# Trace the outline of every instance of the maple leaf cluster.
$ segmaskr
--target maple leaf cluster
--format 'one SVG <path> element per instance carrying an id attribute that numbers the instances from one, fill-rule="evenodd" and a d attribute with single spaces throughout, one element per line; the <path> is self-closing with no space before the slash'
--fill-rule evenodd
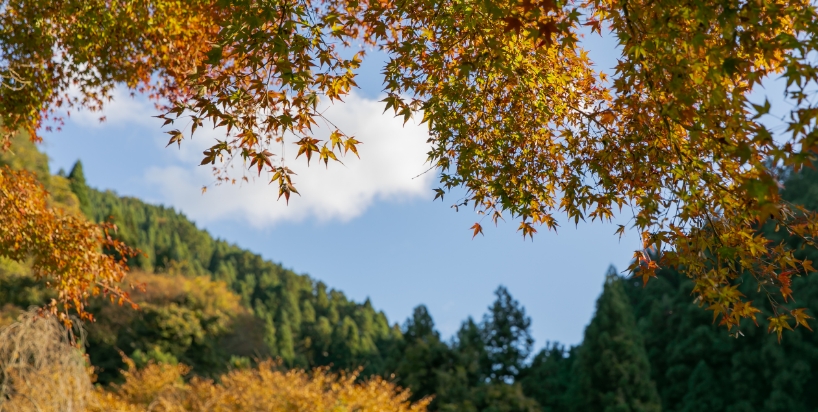
<path id="1" fill-rule="evenodd" d="M 135 256 L 137 252 L 109 236 L 109 231 L 116 228 L 110 224 L 97 225 L 81 218 L 50 207 L 47 203 L 48 196 L 45 190 L 30 172 L 12 170 L 4 166 L 0 171 L 0 256 L 22 262 L 30 262 L 32 272 L 58 294 L 43 310 L 55 315 L 66 324 L 72 324 L 68 312 L 73 310 L 81 319 L 93 320 L 93 315 L 86 310 L 88 297 L 102 295 L 119 304 L 127 303 L 137 307 L 120 285 L 128 270 L 126 259 Z"/>

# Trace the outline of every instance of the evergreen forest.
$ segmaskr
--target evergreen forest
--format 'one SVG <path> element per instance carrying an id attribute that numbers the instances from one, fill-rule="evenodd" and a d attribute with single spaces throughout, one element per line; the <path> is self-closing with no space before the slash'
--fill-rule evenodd
<path id="1" fill-rule="evenodd" d="M 465 319 L 455 337 L 442 337 L 426 307 L 417 305 L 411 317 L 401 322 L 387 318 L 374 301 L 355 302 L 331 286 L 214 237 L 175 210 L 87 186 L 80 161 L 69 171 L 50 172 L 47 157 L 22 137 L 15 144 L 15 156 L 0 157 L 0 165 L 31 170 L 50 193 L 54 202 L 72 213 L 80 213 L 97 222 L 110 221 L 117 225 L 116 237 L 143 252 L 129 262 L 132 271 L 128 281 L 140 287 L 131 293 L 139 310 L 97 299 L 90 303 L 96 322 L 86 322 L 85 349 L 100 386 L 121 384 L 133 371 L 165 365 L 187 365 L 187 377 L 216 378 L 225 374 L 271 363 L 285 370 L 325 367 L 334 372 L 355 371 L 361 380 L 377 376 L 411 391 L 412 401 L 428 400 L 430 411 L 540 411 L 649 411 L 804 412 L 818 409 L 818 334 L 799 326 L 779 342 L 777 335 L 768 333 L 767 316 L 758 316 L 758 327 L 745 319 L 740 336 L 732 336 L 692 299 L 693 283 L 683 273 L 665 269 L 644 285 L 641 278 L 624 277 L 613 266 L 607 271 L 603 290 L 581 345 L 570 347 L 550 341 L 537 353 L 530 334 L 531 316 L 503 285 L 497 288 L 494 301 L 480 319 Z M 34 278 L 25 264 L 0 259 L 0 321 L 6 326 L 30 306 L 39 306 L 52 298 L 52 291 Z M 818 210 L 818 172 L 808 168 L 790 176 L 783 195 L 788 201 Z M 818 314 L 818 273 L 793 279 L 799 304 Z M 753 300 L 766 299 L 763 293 L 748 286 L 740 291 Z M 774 238 L 778 232 L 772 227 L 764 227 Z M 797 248 L 797 239 L 784 239 Z M 814 262 L 818 257 L 800 253 Z"/>

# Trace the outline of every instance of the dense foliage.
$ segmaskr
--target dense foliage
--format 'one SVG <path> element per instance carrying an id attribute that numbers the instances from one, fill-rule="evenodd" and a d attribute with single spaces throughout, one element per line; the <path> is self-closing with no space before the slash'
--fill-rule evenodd
<path id="1" fill-rule="evenodd" d="M 99 192 L 86 186 L 79 163 L 67 179 L 61 175 L 49 176 L 47 160 L 30 143 L 21 142 L 14 147 L 20 153 L 27 153 L 31 160 L 23 166 L 43 171 L 44 178 L 60 182 L 85 196 L 70 195 L 75 209 L 89 210 L 94 221 L 114 221 L 117 226 L 115 237 L 139 248 L 143 253 L 129 261 L 130 266 L 147 274 L 136 273 L 129 282 L 133 284 L 145 283 L 146 292 L 133 291 L 134 300 L 144 305 L 143 310 L 134 313 L 111 307 L 103 302 L 92 302 L 92 311 L 105 316 L 98 323 L 90 326 L 89 340 L 95 349 L 91 351 L 92 359 L 105 369 L 100 376 L 107 381 L 122 365 L 118 350 L 131 357 L 137 349 L 144 356 L 192 362 L 195 371 L 207 374 L 219 373 L 233 355 L 240 357 L 273 356 L 282 358 L 287 365 L 312 366 L 333 365 L 338 368 L 353 369 L 362 364 L 365 374 L 383 371 L 384 358 L 390 342 L 401 334 L 389 325 L 384 314 L 375 310 L 369 302 L 353 303 L 342 294 L 304 275 L 297 274 L 250 252 L 213 238 L 173 209 L 147 204 L 137 199 L 120 197 L 110 192 Z M 27 275 L 29 268 L 6 259 L 1 266 L 4 301 L 23 308 L 44 303 L 52 294 Z M 235 348 L 220 353 L 202 354 L 203 350 L 229 334 L 232 329 L 249 333 L 233 340 Z M 149 273 L 158 273 L 183 279 L 175 282 Z M 78 198 L 87 196 L 88 202 L 85 206 Z M 205 358 L 214 356 L 209 362 L 202 362 Z"/>
<path id="2" fill-rule="evenodd" d="M 483 410 L 538 411 L 536 402 L 525 395 L 515 377 L 526 369 L 526 359 L 531 352 L 530 319 L 517 301 L 502 287 L 497 290 L 497 299 L 481 322 L 467 320 L 453 341 L 442 340 L 425 308 L 420 306 L 402 328 L 389 325 L 384 314 L 376 311 L 368 301 L 361 304 L 350 301 L 342 294 L 304 275 L 299 275 L 250 252 L 216 239 L 173 210 L 89 188 L 83 179 L 79 162 L 67 176 L 62 172 L 49 177 L 46 158 L 34 156 L 32 164 L 44 170 L 44 176 L 65 183 L 72 191 L 72 211 L 87 210 L 95 221 L 110 220 L 117 223 L 116 237 L 144 251 L 129 262 L 134 269 L 128 281 L 138 287 L 130 294 L 139 307 L 138 311 L 93 300 L 89 308 L 98 321 L 87 324 L 87 351 L 100 383 L 123 381 L 122 369 L 128 369 L 121 355 L 127 356 L 136 368 L 154 365 L 188 365 L 191 376 L 216 378 L 234 368 L 246 368 L 266 358 L 278 358 L 286 367 L 311 367 L 330 366 L 335 370 L 360 371 L 361 376 L 382 375 L 411 390 L 414 401 L 433 396 L 433 410 Z M 28 266 L 5 259 L 0 266 L 0 289 L 7 323 L 25 307 L 42 304 L 52 292 L 31 276 Z M 20 142 L 19 147 L 35 150 L 32 146 Z"/>
<path id="3" fill-rule="evenodd" d="M 547 344 L 512 380 L 521 384 L 525 396 L 537 402 L 541 411 L 573 411 L 578 412 L 608 410 L 637 411 L 642 410 L 691 411 L 810 411 L 818 408 L 818 399 L 812 389 L 818 382 L 818 334 L 802 326 L 798 327 L 784 340 L 764 332 L 771 327 L 768 320 L 758 319 L 759 327 L 747 327 L 737 338 L 729 335 L 714 320 L 712 315 L 701 311 L 693 294 L 694 282 L 681 272 L 664 269 L 645 286 L 640 278 L 614 276 L 610 270 L 594 316 L 581 345 L 569 349 L 556 343 Z M 402 375 L 412 377 L 410 370 L 437 378 L 424 381 L 437 387 L 438 399 L 431 405 L 445 411 L 444 401 L 454 392 L 448 380 L 439 379 L 449 367 L 442 360 L 446 345 L 441 344 L 429 318 L 423 321 L 411 320 L 403 330 L 411 332 L 416 324 L 424 324 L 428 339 L 415 345 L 414 356 L 406 356 L 415 365 Z M 787 185 L 782 193 L 787 201 L 814 210 L 818 207 L 818 171 L 810 169 L 787 175 Z M 792 286 L 803 292 L 797 304 L 813 314 L 818 313 L 818 273 L 794 279 Z M 786 240 L 795 251 L 804 240 L 788 236 L 770 225 L 764 228 L 770 237 Z M 460 331 L 455 349 L 475 336 L 480 327 L 468 321 Z M 752 300 L 766 299 L 765 293 L 746 279 L 739 290 Z M 489 393 L 486 383 L 474 380 L 478 393 L 467 395 L 467 399 L 479 402 L 484 398 L 478 392 Z M 798 251 L 802 257 L 814 260 L 818 255 L 809 248 Z M 424 388 L 405 379 L 403 383 L 417 391 Z M 481 403 L 475 410 L 496 410 L 489 404 Z M 425 362 L 417 357 L 417 353 L 428 353 Z"/>

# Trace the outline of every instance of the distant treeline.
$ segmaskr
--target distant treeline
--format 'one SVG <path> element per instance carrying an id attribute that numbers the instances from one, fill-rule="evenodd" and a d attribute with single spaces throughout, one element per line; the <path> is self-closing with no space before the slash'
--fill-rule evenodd
<path id="1" fill-rule="evenodd" d="M 87 351 L 102 383 L 121 381 L 122 353 L 141 366 L 154 362 L 190 365 L 194 374 L 215 377 L 231 369 L 248 367 L 268 358 L 278 358 L 288 367 L 330 366 L 335 370 L 361 370 L 361 377 L 380 375 L 412 390 L 413 399 L 435 396 L 429 410 L 450 411 L 782 411 L 816 411 L 818 403 L 818 365 L 818 336 L 804 327 L 785 334 L 781 343 L 767 333 L 766 314 L 758 317 L 760 325 L 744 324 L 740 338 L 733 338 L 713 321 L 712 313 L 695 306 L 691 296 L 692 283 L 681 273 L 666 269 L 647 283 L 620 276 L 610 268 L 595 313 L 581 345 L 569 348 L 550 342 L 537 354 L 532 353 L 531 320 L 503 286 L 496 290 L 496 299 L 481 320 L 467 319 L 453 338 L 443 340 L 425 306 L 418 306 L 402 325 L 393 324 L 367 300 L 361 304 L 305 275 L 300 275 L 234 245 L 214 238 L 175 210 L 87 187 L 80 162 L 70 171 L 50 175 L 46 158 L 31 145 L 15 144 L 15 157 L 0 157 L 0 163 L 34 170 L 54 196 L 55 204 L 98 221 L 114 220 L 119 238 L 145 252 L 130 263 L 134 270 L 131 281 L 145 286 L 145 292 L 133 291 L 139 311 L 99 301 L 93 303 L 98 322 L 87 325 Z M 20 265 L 0 260 L 0 302 L 5 323 L 23 308 L 45 302 L 49 293 Z M 791 177 L 784 194 L 787 200 L 818 209 L 818 173 L 809 169 Z M 818 314 L 818 276 L 813 274 L 795 279 L 793 287 L 798 304 Z M 748 280 L 741 291 L 759 302 L 767 298 Z M 557 316 L 561 313 L 541 313 L 538 317 Z M 798 248 L 797 240 L 785 239 Z"/>

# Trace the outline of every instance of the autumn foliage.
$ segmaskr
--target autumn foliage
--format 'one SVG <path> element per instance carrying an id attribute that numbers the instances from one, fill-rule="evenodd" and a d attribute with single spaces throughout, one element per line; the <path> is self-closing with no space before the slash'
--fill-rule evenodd
<path id="1" fill-rule="evenodd" d="M 47 306 L 48 311 L 59 316 L 62 321 L 69 323 L 68 311 L 73 310 L 83 319 L 94 319 L 86 309 L 86 302 L 89 297 L 103 294 L 120 303 L 129 302 L 128 293 L 121 288 L 120 284 L 127 271 L 125 259 L 134 255 L 135 251 L 109 236 L 108 231 L 116 228 L 110 225 L 96 225 L 79 216 L 69 214 L 48 204 L 49 197 L 43 187 L 30 172 L 13 170 L 5 166 L 0 171 L 0 243 L 0 255 L 13 260 L 30 262 L 32 271 L 58 294 Z"/>
<path id="2" fill-rule="evenodd" d="M 62 0 L 48 1 L 8 0 L 2 2 L 0 17 L 0 104 L 5 131 L 0 138 L 3 147 L 8 149 L 13 132 L 25 131 L 34 139 L 38 139 L 37 131 L 42 127 L 49 129 L 61 125 L 64 116 L 81 109 L 98 110 L 109 100 L 114 87 L 121 82 L 138 92 L 148 93 L 154 97 L 170 97 L 184 92 L 184 83 L 180 81 L 210 47 L 208 39 L 218 31 L 215 1 L 163 1 L 141 0 L 124 2 L 101 0 Z"/>
<path id="3" fill-rule="evenodd" d="M 322 411 L 349 410 L 365 412 L 393 411 L 398 412 L 416 412 L 425 411 L 428 400 L 412 403 L 408 402 L 410 393 L 379 377 L 356 382 L 357 374 L 334 374 L 321 367 L 310 372 L 299 370 L 284 371 L 272 361 L 265 361 L 256 368 L 234 370 L 220 377 L 219 383 L 194 377 L 188 384 L 181 379 L 189 369 L 183 365 L 170 365 L 150 364 L 143 369 L 124 372 L 125 383 L 114 386 L 111 391 L 98 391 L 98 406 L 93 411 L 188 411 Z"/>

